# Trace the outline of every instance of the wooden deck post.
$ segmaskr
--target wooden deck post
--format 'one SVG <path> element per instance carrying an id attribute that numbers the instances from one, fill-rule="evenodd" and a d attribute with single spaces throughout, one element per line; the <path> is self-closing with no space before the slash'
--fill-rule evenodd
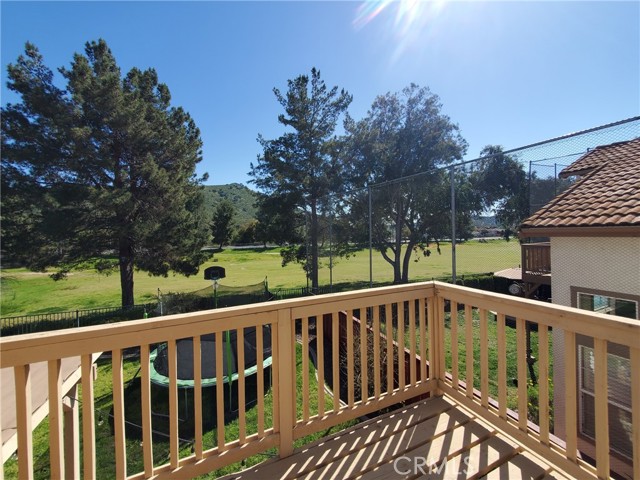
<path id="1" fill-rule="evenodd" d="M 289 456 L 293 453 L 293 434 L 295 411 L 295 405 L 293 401 L 295 385 L 292 383 L 296 375 L 292 375 L 291 370 L 296 368 L 295 353 L 293 349 L 293 338 L 294 332 L 292 328 L 291 309 L 278 310 L 277 338 L 278 348 L 277 366 L 279 373 L 279 384 L 273 387 L 279 389 L 279 430 L 280 436 L 279 453 L 280 459 Z"/>
<path id="2" fill-rule="evenodd" d="M 439 384 L 445 380 L 444 343 L 444 299 L 438 295 L 438 291 L 435 290 L 436 295 L 428 301 L 429 309 L 428 327 L 429 331 L 429 358 L 431 363 L 429 367 L 429 378 L 438 380 L 438 387 L 434 394 L 438 396 L 445 395 Z"/>

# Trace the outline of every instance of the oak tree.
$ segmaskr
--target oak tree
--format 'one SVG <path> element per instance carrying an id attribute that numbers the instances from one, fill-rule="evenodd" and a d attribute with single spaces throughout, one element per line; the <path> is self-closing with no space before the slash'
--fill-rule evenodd
<path id="1" fill-rule="evenodd" d="M 354 231 L 367 232 L 368 196 L 363 188 L 371 185 L 372 233 L 373 245 L 393 268 L 394 283 L 408 283 L 410 261 L 414 252 L 429 256 L 428 241 L 442 239 L 450 230 L 450 213 L 449 174 L 442 168 L 463 157 L 467 146 L 456 125 L 443 113 L 439 98 L 428 89 L 412 84 L 400 92 L 377 96 L 365 118 L 357 122 L 350 119 L 345 123 L 346 135 L 343 162 L 350 171 L 351 188 L 357 192 L 349 209 L 354 223 Z M 458 174 L 454 179 L 457 183 L 465 179 Z"/>

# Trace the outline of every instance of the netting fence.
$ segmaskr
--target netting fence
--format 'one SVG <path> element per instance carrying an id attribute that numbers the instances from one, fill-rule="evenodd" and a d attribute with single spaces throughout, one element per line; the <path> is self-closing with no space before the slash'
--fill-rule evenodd
<path id="1" fill-rule="evenodd" d="M 640 138 L 640 116 L 508 150 L 369 186 L 358 191 L 343 192 L 327 200 L 325 211 L 320 221 L 319 285 L 337 292 L 344 283 L 353 288 L 436 279 L 455 281 L 466 277 L 493 273 L 520 267 L 521 249 L 516 232 L 520 223 L 574 183 L 575 178 L 561 178 L 562 170 L 595 147 Z M 352 256 L 347 259 L 341 237 L 349 239 Z M 516 194 L 500 196 L 509 189 Z M 342 215 L 347 211 L 348 222 Z"/>
<path id="2" fill-rule="evenodd" d="M 158 305 L 156 313 L 160 315 L 167 315 L 242 305 L 262 302 L 272 299 L 273 295 L 269 292 L 266 278 L 264 281 L 256 284 L 244 286 L 210 285 L 202 289 L 189 292 L 163 293 L 158 289 Z"/>

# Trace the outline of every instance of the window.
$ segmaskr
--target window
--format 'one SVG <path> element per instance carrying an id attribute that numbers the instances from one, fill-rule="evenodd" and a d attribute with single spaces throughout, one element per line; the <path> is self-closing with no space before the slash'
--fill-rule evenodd
<path id="1" fill-rule="evenodd" d="M 632 459 L 632 434 L 631 389 L 629 379 L 631 375 L 630 361 L 628 355 L 628 349 L 619 345 L 609 344 L 607 357 L 609 434 L 611 450 L 627 458 Z M 578 344 L 578 374 L 579 432 L 587 438 L 595 439 L 594 355 L 592 341 L 584 337 Z M 571 286 L 572 305 L 581 309 L 634 319 L 640 318 L 639 311 L 640 297 L 612 292 L 595 290 Z"/>
<path id="2" fill-rule="evenodd" d="M 607 356 L 608 384 L 609 390 L 608 394 L 609 406 L 608 410 L 609 422 L 610 449 L 630 459 L 632 458 L 632 423 L 631 400 L 631 388 L 629 380 L 631 376 L 630 359 L 610 353 Z M 594 353 L 593 348 L 583 345 L 579 345 L 579 389 L 580 433 L 591 439 L 595 439 L 595 406 L 594 383 Z"/>
<path id="3" fill-rule="evenodd" d="M 578 308 L 595 312 L 616 315 L 634 319 L 638 318 L 638 303 L 637 301 L 596 294 L 577 292 L 578 300 Z"/>

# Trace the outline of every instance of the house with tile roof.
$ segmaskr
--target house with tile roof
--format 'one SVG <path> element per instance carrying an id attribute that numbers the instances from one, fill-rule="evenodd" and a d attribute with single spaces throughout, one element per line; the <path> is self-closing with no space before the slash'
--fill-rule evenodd
<path id="1" fill-rule="evenodd" d="M 538 284 L 551 283 L 552 303 L 640 320 L 640 139 L 600 146 L 588 152 L 560 173 L 561 177 L 577 176 L 578 180 L 569 188 L 523 222 L 520 231 L 521 240 L 548 238 L 548 242 L 523 243 L 523 279 L 533 290 Z M 565 394 L 564 386 L 559 381 L 564 373 L 564 337 L 560 331 L 553 331 L 555 434 L 564 438 L 566 404 L 575 402 L 579 436 L 579 448 L 587 456 L 593 456 L 595 413 L 593 400 L 595 387 L 593 366 L 594 342 L 590 338 L 577 336 L 575 358 L 579 376 L 575 396 Z M 631 479 L 630 460 L 633 456 L 631 436 L 631 374 L 628 350 L 613 345 L 608 348 L 609 429 L 613 470 Z"/>

